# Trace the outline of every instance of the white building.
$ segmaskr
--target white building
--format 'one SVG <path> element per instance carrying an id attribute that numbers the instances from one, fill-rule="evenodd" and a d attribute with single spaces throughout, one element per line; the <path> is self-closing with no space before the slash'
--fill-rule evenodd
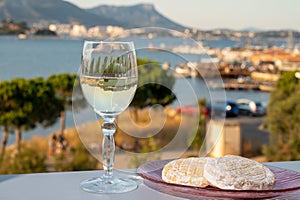
<path id="1" fill-rule="evenodd" d="M 96 27 L 92 27 L 88 29 L 87 33 L 87 37 L 95 38 L 96 37 L 104 37 L 106 33 L 106 26 L 94 26 Z"/>
<path id="2" fill-rule="evenodd" d="M 50 28 L 48 29 L 57 33 L 57 35 L 62 36 L 69 36 L 72 26 L 73 25 L 67 24 L 50 24 L 48 28 Z"/>
<path id="3" fill-rule="evenodd" d="M 114 26 L 107 26 L 106 29 L 106 33 L 110 36 L 115 36 L 120 34 L 124 32 L 124 29 L 122 27 Z"/>
<path id="4" fill-rule="evenodd" d="M 71 30 L 70 32 L 70 36 L 75 37 L 83 37 L 87 36 L 87 30 L 85 26 L 83 25 L 76 24 L 74 25 L 73 25 Z"/>

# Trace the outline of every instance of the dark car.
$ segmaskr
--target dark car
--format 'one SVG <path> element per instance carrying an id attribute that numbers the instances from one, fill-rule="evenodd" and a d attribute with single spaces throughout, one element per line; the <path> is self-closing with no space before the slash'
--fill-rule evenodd
<path id="1" fill-rule="evenodd" d="M 209 115 L 213 116 L 217 116 L 236 117 L 239 115 L 239 109 L 237 104 L 233 101 L 215 101 L 217 102 L 209 103 L 207 104 L 207 108 Z"/>
<path id="2" fill-rule="evenodd" d="M 239 113 L 242 115 L 257 116 L 262 116 L 266 114 L 266 109 L 262 104 L 261 102 L 254 101 L 246 99 L 239 99 L 238 98 L 237 103 L 239 109 Z"/>

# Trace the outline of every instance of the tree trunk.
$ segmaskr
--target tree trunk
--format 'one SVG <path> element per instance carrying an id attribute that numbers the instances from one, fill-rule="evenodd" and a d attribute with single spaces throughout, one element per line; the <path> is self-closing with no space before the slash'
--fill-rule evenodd
<path id="1" fill-rule="evenodd" d="M 1 145 L 0 160 L 1 161 L 4 157 L 6 147 L 8 138 L 8 129 L 6 125 L 4 128 L 4 129 L 2 137 Z"/>
<path id="2" fill-rule="evenodd" d="M 60 130 L 60 135 L 63 135 L 64 134 L 65 126 L 66 115 L 65 111 L 61 111 L 60 116 L 60 121 L 61 125 Z"/>
<path id="3" fill-rule="evenodd" d="M 17 153 L 19 153 L 21 148 L 21 142 L 22 138 L 21 129 L 19 126 L 16 130 L 16 147 Z"/>

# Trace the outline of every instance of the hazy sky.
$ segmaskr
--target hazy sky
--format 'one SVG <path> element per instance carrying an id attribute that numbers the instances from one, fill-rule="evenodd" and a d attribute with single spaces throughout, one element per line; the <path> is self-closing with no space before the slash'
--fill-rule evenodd
<path id="1" fill-rule="evenodd" d="M 300 0 L 67 0 L 83 8 L 88 8 L 99 5 L 132 5 L 140 3 L 149 3 L 154 4 L 155 8 L 162 14 L 172 20 L 183 25 L 189 26 L 201 29 L 228 28 L 235 29 L 240 29 L 252 27 L 263 29 L 291 29 L 300 30 Z"/>

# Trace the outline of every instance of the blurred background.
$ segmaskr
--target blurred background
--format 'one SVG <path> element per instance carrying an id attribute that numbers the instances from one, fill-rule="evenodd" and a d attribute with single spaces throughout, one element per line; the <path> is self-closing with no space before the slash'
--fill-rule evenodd
<path id="1" fill-rule="evenodd" d="M 0 174 L 84 170 L 101 168 L 100 148 L 101 134 L 97 117 L 85 102 L 76 79 L 77 72 L 80 66 L 83 40 L 115 40 L 134 41 L 139 65 L 140 87 L 154 77 L 156 84 L 147 84 L 136 93 L 144 99 L 135 98 L 128 110 L 117 119 L 118 129 L 115 138 L 117 146 L 116 168 L 134 168 L 150 160 L 194 156 L 221 156 L 225 154 L 237 154 L 260 161 L 300 160 L 300 154 L 300 93 L 300 53 L 300 29 L 298 8 L 300 3 L 292 0 L 239 1 L 235 0 L 223 1 L 218 0 L 208 1 L 187 0 L 178 2 L 151 0 L 146 1 L 134 0 L 125 1 L 89 0 L 0 0 L 0 133 L 1 139 Z"/>

